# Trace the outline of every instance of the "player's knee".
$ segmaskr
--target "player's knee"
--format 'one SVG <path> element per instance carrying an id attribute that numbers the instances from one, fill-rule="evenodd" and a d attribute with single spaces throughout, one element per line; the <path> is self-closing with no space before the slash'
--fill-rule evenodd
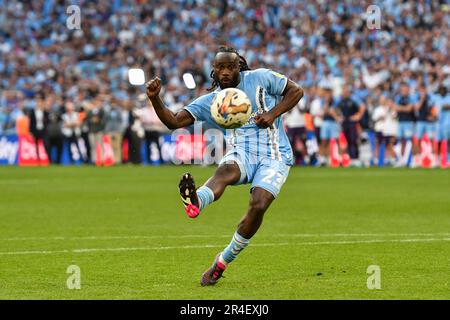
<path id="1" fill-rule="evenodd" d="M 254 221 L 262 219 L 267 207 L 266 205 L 260 202 L 252 201 L 250 204 L 249 209 L 247 213 L 243 218 L 240 224 L 252 223 Z"/>
<path id="2" fill-rule="evenodd" d="M 250 208 L 249 212 L 254 215 L 263 215 L 266 210 L 267 206 L 265 202 L 263 201 L 259 201 L 255 199 L 250 204 Z"/>

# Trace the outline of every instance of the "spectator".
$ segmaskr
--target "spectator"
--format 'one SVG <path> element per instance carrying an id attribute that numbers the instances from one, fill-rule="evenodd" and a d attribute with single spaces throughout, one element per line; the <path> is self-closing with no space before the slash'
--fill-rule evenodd
<path id="1" fill-rule="evenodd" d="M 47 135 L 49 154 L 49 159 L 51 163 L 61 164 L 63 149 L 64 140 L 64 136 L 62 132 L 62 122 L 61 113 L 57 110 L 50 111 L 48 116 Z M 53 150 L 55 150 L 56 154 L 56 158 L 52 158 Z"/>
<path id="2" fill-rule="evenodd" d="M 292 110 L 285 114 L 284 118 L 284 122 L 287 128 L 287 132 L 291 146 L 293 150 L 296 165 L 302 165 L 307 154 L 305 143 L 306 145 L 306 134 L 305 121 L 304 114 L 306 110 L 306 101 L 305 96 Z"/>
<path id="3" fill-rule="evenodd" d="M 152 144 L 154 144 L 158 151 L 158 159 L 162 160 L 162 156 L 161 147 L 159 139 L 161 134 L 165 127 L 159 119 L 151 103 L 149 103 L 144 107 L 136 111 L 136 112 L 141 122 L 145 132 L 145 145 L 147 161 L 149 163 L 153 163 L 152 156 Z"/>
<path id="4" fill-rule="evenodd" d="M 48 112 L 46 104 L 45 98 L 42 94 L 38 96 L 36 104 L 36 109 L 32 109 L 30 113 L 30 132 L 33 136 L 36 148 L 36 152 L 38 160 L 43 152 L 49 155 L 48 141 L 46 132 L 48 121 Z M 39 142 L 42 142 L 45 150 L 39 150 Z"/>
<path id="5" fill-rule="evenodd" d="M 81 133 L 81 138 L 79 141 L 79 146 L 83 149 L 84 155 L 84 164 L 88 164 L 92 163 L 91 151 L 91 147 L 89 139 L 89 126 L 87 116 L 88 110 L 90 106 L 90 102 L 85 102 L 81 105 L 83 106 L 78 107 L 81 126 L 80 125 Z"/>
<path id="6" fill-rule="evenodd" d="M 6 110 L 6 108 L 0 108 L 0 136 L 5 134 L 6 124 L 8 118 Z"/>
<path id="7" fill-rule="evenodd" d="M 311 94 L 313 98 L 311 102 L 310 109 L 310 113 L 313 119 L 314 131 L 319 144 L 320 144 L 321 140 L 320 139 L 320 132 L 323 121 L 324 113 L 324 103 L 325 101 L 323 97 L 323 92 L 324 92 L 322 88 L 316 87 L 318 88 L 312 88 L 311 90 Z"/>
<path id="8" fill-rule="evenodd" d="M 66 110 L 62 117 L 63 126 L 62 131 L 69 147 L 69 153 L 72 163 L 82 158 L 82 153 L 78 142 L 80 138 L 81 134 L 81 126 L 79 114 L 75 111 L 75 107 L 73 101 L 68 101 L 66 104 Z"/>
<path id="9" fill-rule="evenodd" d="M 425 84 L 421 83 L 418 89 L 418 102 L 414 105 L 414 109 L 416 121 L 415 134 L 414 151 L 415 156 L 421 152 L 420 141 L 423 137 L 426 134 L 429 139 L 433 139 L 433 123 L 435 119 L 433 119 L 432 110 L 433 105 L 432 104 L 431 98 L 427 92 Z"/>
<path id="10" fill-rule="evenodd" d="M 438 93 L 433 97 L 433 101 L 436 112 L 437 121 L 436 130 L 436 139 L 435 150 L 436 158 L 439 159 L 439 153 L 446 157 L 448 150 L 448 141 L 450 138 L 450 95 L 449 91 L 445 87 L 441 85 L 438 90 Z"/>
<path id="11" fill-rule="evenodd" d="M 352 94 L 368 106 L 368 96 L 379 89 L 391 101 L 404 81 L 411 92 L 415 92 L 418 84 L 424 82 L 430 95 L 434 95 L 440 86 L 450 87 L 449 43 L 450 33 L 449 5 L 444 1 L 423 0 L 413 4 L 400 0 L 391 0 L 377 3 L 383 13 L 379 30 L 369 30 L 365 20 L 370 18 L 366 13 L 371 2 L 366 0 L 337 2 L 308 0 L 302 1 L 273 0 L 258 2 L 257 9 L 252 1 L 224 1 L 219 5 L 202 1 L 115 1 L 109 6 L 102 1 L 90 2 L 80 30 L 69 30 L 59 22 L 67 19 L 66 2 L 25 1 L 9 0 L 0 5 L 0 122 L 13 134 L 15 129 L 10 116 L 15 117 L 18 107 L 17 100 L 23 100 L 26 109 L 35 109 L 38 92 L 44 92 L 52 109 L 64 95 L 73 100 L 77 111 L 82 111 L 98 92 L 111 94 L 122 101 L 136 101 L 139 93 L 130 91 L 126 78 L 128 67 L 143 66 L 147 75 L 160 75 L 165 89 L 161 97 L 171 108 L 178 109 L 190 100 L 192 94 L 201 95 L 208 86 L 214 50 L 219 44 L 226 43 L 236 47 L 241 54 L 246 57 L 250 67 L 261 66 L 274 69 L 299 83 L 308 92 L 323 83 L 328 83 L 335 98 L 340 98 L 342 83 L 353 86 Z M 197 82 L 195 93 L 186 88 L 181 80 L 183 72 L 192 72 Z M 310 110 L 316 124 L 316 131 L 320 131 L 322 118 L 316 107 L 321 105 L 311 100 Z M 89 156 L 88 123 L 83 121 L 82 136 Z M 362 128 L 367 129 L 368 112 L 360 122 Z M 11 96 L 11 91 L 21 92 Z M 447 130 L 447 123 L 440 130 Z"/>
<path id="12" fill-rule="evenodd" d="M 375 163 L 379 163 L 379 151 L 381 146 L 384 145 L 385 147 L 385 161 L 381 161 L 388 165 L 394 164 L 395 160 L 395 155 L 394 146 L 398 130 L 398 126 L 397 115 L 394 109 L 390 107 L 390 104 L 385 96 L 381 95 L 379 98 L 379 103 L 372 114 L 372 118 L 374 122 L 374 128 L 376 135 L 376 140 Z"/>
<path id="13" fill-rule="evenodd" d="M 11 135 L 16 133 L 16 125 L 15 118 L 18 118 L 15 114 L 15 110 L 12 108 L 14 107 L 6 106 L 3 111 L 0 111 L 0 133 L 4 135 Z"/>
<path id="14" fill-rule="evenodd" d="M 139 117 L 136 113 L 131 101 L 125 101 L 125 120 L 126 128 L 124 132 L 124 138 L 128 144 L 128 161 L 134 164 L 138 164 L 142 163 L 141 152 L 141 144 L 145 134 L 141 123 Z"/>
<path id="15" fill-rule="evenodd" d="M 321 165 L 325 165 L 329 163 L 330 149 L 330 143 L 331 139 L 337 140 L 341 131 L 339 127 L 343 120 L 342 114 L 339 114 L 335 106 L 334 100 L 331 89 L 326 89 L 322 92 L 324 92 L 323 102 L 324 104 L 323 115 L 323 122 L 321 126 L 320 135 L 321 142 L 320 147 L 320 156 L 319 161 Z"/>
<path id="16" fill-rule="evenodd" d="M 5 91 L 4 101 L 1 102 L 0 109 L 0 133 L 6 135 L 12 135 L 16 134 L 16 127 L 17 119 L 23 115 L 21 104 L 21 99 L 20 95 L 16 92 L 12 91 Z M 3 111 L 1 107 L 1 106 L 3 106 Z"/>
<path id="17" fill-rule="evenodd" d="M 93 164 L 103 163 L 103 151 L 104 147 L 103 143 L 103 139 L 105 123 L 105 114 L 103 109 L 102 100 L 101 96 L 97 96 L 88 106 L 88 110 L 87 114 L 86 119 L 89 135 L 89 142 L 90 148 L 91 160 Z"/>
<path id="18" fill-rule="evenodd" d="M 123 110 L 119 104 L 119 102 L 115 99 L 109 108 L 106 112 L 105 127 L 105 134 L 107 134 L 110 140 L 110 141 L 114 156 L 114 163 L 119 165 L 122 161 L 122 147 L 123 135 L 125 128 L 125 124 L 123 120 Z"/>
<path id="19" fill-rule="evenodd" d="M 344 85 L 342 93 L 342 98 L 337 102 L 336 106 L 339 110 L 343 117 L 342 128 L 344 134 L 347 141 L 350 158 L 354 161 L 359 159 L 359 155 L 358 148 L 359 141 L 358 126 L 364 114 L 366 109 L 363 103 L 357 98 L 351 97 L 351 93 L 349 85 Z"/>
<path id="20" fill-rule="evenodd" d="M 408 162 L 409 152 L 406 152 L 406 147 L 408 142 L 410 143 L 414 133 L 414 123 L 415 119 L 414 112 L 414 102 L 410 95 L 410 91 L 409 87 L 407 83 L 404 82 L 400 84 L 400 90 L 399 95 L 395 96 L 394 102 L 391 102 L 391 106 L 397 113 L 399 125 L 398 124 L 397 140 L 401 143 L 400 156 L 399 154 L 400 162 L 397 164 L 400 166 L 407 166 Z"/>

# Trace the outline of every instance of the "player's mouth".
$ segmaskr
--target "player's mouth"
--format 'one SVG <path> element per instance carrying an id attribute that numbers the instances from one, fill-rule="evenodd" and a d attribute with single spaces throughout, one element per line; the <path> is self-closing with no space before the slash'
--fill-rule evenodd
<path id="1" fill-rule="evenodd" d="M 220 81 L 221 88 L 222 87 L 230 87 L 232 84 L 233 83 L 231 79 L 229 78 L 222 78 Z"/>

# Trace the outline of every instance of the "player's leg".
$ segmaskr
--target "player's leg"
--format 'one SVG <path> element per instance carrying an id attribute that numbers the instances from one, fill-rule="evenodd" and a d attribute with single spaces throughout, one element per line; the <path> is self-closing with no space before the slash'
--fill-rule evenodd
<path id="1" fill-rule="evenodd" d="M 237 233 L 242 237 L 246 239 L 252 238 L 259 228 L 262 222 L 264 214 L 267 210 L 274 199 L 274 197 L 271 193 L 266 190 L 259 187 L 255 187 L 252 192 L 248 210 L 245 216 L 241 220 L 238 226 Z"/>
<path id="2" fill-rule="evenodd" d="M 241 172 L 239 167 L 237 163 L 233 162 L 234 163 L 224 164 L 220 165 L 213 176 L 207 180 L 204 186 L 208 188 L 213 192 L 214 196 L 214 201 L 218 200 L 221 196 L 228 185 L 233 185 L 237 183 L 241 178 Z"/>
<path id="3" fill-rule="evenodd" d="M 265 159 L 256 172 L 253 179 L 251 197 L 248 211 L 239 223 L 237 230 L 234 234 L 230 243 L 216 258 L 213 264 L 202 276 L 201 283 L 203 286 L 208 285 L 214 285 L 219 279 L 226 268 L 238 255 L 243 249 L 247 247 L 250 241 L 261 225 L 265 213 L 274 199 L 278 194 L 287 177 L 290 167 L 279 161 Z"/>
<path id="4" fill-rule="evenodd" d="M 201 279 L 201 285 L 203 286 L 216 284 L 229 264 L 235 259 L 240 252 L 248 246 L 250 240 L 260 227 L 263 219 L 264 214 L 274 199 L 274 196 L 269 192 L 261 188 L 255 187 L 252 192 L 249 208 L 246 214 L 239 223 L 237 231 L 235 232 L 229 245 L 225 248 L 223 252 L 217 255 L 211 267 L 204 272 Z"/>
<path id="5" fill-rule="evenodd" d="M 180 195 L 181 195 L 186 212 L 189 217 L 193 218 L 197 217 L 201 210 L 213 202 L 219 199 L 228 185 L 232 185 L 238 183 L 241 178 L 241 170 L 238 164 L 234 160 L 220 165 L 213 176 L 201 187 L 197 189 L 196 188 L 194 180 L 190 173 L 185 173 L 182 177 L 179 184 Z"/>

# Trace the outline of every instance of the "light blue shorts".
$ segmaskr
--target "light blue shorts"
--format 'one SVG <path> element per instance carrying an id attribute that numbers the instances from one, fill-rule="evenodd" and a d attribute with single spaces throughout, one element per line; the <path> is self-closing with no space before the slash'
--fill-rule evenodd
<path id="1" fill-rule="evenodd" d="M 325 120 L 322 124 L 320 130 L 320 138 L 323 139 L 328 140 L 334 138 L 334 139 L 338 139 L 340 131 L 339 126 L 335 121 Z"/>
<path id="2" fill-rule="evenodd" d="M 402 139 L 410 139 L 413 137 L 414 133 L 414 122 L 408 121 L 399 121 L 398 126 L 397 138 Z"/>
<path id="3" fill-rule="evenodd" d="M 442 141 L 446 140 L 450 138 L 450 121 L 441 121 L 435 124 L 437 125 L 435 126 L 436 130 L 436 137 L 437 141 Z"/>
<path id="4" fill-rule="evenodd" d="M 219 166 L 225 163 L 230 163 L 235 162 L 238 164 L 241 174 L 241 178 L 235 185 L 243 184 L 247 184 L 251 183 L 251 192 L 255 187 L 259 187 L 271 193 L 276 198 L 280 191 L 288 176 L 290 166 L 281 161 L 265 157 L 261 157 L 258 159 L 256 155 L 246 153 L 242 150 L 238 149 L 232 149 L 225 155 L 219 164 Z"/>
<path id="5" fill-rule="evenodd" d="M 425 121 L 419 121 L 416 123 L 415 130 L 415 135 L 418 139 L 422 139 L 422 137 L 424 136 L 425 132 L 430 140 L 431 139 L 434 137 L 435 128 L 434 130 L 434 123 Z"/>

